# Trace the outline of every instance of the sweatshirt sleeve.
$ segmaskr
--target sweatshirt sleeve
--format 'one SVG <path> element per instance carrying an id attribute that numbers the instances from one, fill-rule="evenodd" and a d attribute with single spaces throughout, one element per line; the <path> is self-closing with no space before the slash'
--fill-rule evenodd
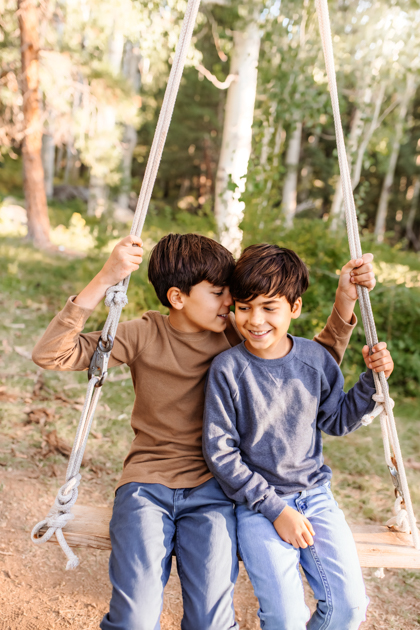
<path id="1" fill-rule="evenodd" d="M 42 337 L 36 344 L 32 354 L 33 361 L 41 367 L 48 370 L 69 371 L 78 371 L 87 370 L 96 347 L 101 331 L 86 333 L 82 332 L 88 318 L 93 311 L 75 304 L 73 295 L 68 300 L 64 308 L 53 318 Z M 114 367 L 125 363 L 129 365 L 141 352 L 148 343 L 153 332 L 152 320 L 147 312 L 141 319 L 120 323 L 118 327 L 108 367 Z"/>
<path id="2" fill-rule="evenodd" d="M 232 382 L 228 382 L 227 375 L 217 368 L 217 362 L 212 364 L 209 372 L 206 390 L 203 433 L 203 453 L 208 466 L 227 496 L 238 503 L 246 503 L 251 510 L 261 513 L 272 522 L 281 514 L 286 504 L 277 494 L 274 487 L 269 484 L 260 473 L 252 472 L 242 458 L 240 450 L 240 437 L 236 427 L 236 413 L 234 400 L 238 394 L 232 377 Z"/>
<path id="3" fill-rule="evenodd" d="M 324 433 L 335 436 L 342 436 L 354 431 L 360 427 L 362 418 L 365 414 L 370 413 L 375 405 L 372 395 L 376 392 L 372 371 L 368 370 L 360 376 L 358 381 L 346 394 L 343 390 L 344 379 L 336 363 L 326 354 L 326 360 L 321 377 L 321 396 L 317 419 L 317 425 Z"/>
<path id="4" fill-rule="evenodd" d="M 334 305 L 333 309 L 323 330 L 314 337 L 314 340 L 325 348 L 329 352 L 339 366 L 342 361 L 352 333 L 357 323 L 357 319 L 353 312 L 351 323 L 348 323 L 343 320 Z"/>

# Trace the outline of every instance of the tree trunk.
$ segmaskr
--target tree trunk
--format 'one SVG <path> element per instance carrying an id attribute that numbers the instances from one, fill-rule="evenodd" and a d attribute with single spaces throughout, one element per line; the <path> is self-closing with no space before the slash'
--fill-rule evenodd
<path id="1" fill-rule="evenodd" d="M 215 203 L 215 214 L 221 242 L 237 256 L 240 252 L 240 247 L 242 239 L 242 232 L 239 227 L 243 217 L 244 204 L 238 200 L 245 189 L 248 164 L 251 151 L 253 117 L 257 83 L 259 50 L 260 50 L 260 33 L 257 23 L 251 23 L 244 32 L 234 32 L 234 46 L 232 56 L 230 73 L 237 75 L 237 80 L 232 83 L 228 90 L 221 151 L 216 178 Z"/>
<path id="2" fill-rule="evenodd" d="M 131 218 L 129 207 L 129 196 L 131 189 L 131 178 L 133 154 L 137 141 L 137 133 L 135 128 L 131 125 L 125 125 L 122 143 L 122 182 L 120 192 L 118 196 L 116 209 L 117 217 L 119 215 L 126 220 Z M 134 91 L 138 93 L 140 89 L 141 77 L 139 69 L 140 55 L 138 47 L 133 45 L 131 42 L 127 42 L 122 65 L 123 74 L 129 81 Z"/>
<path id="3" fill-rule="evenodd" d="M 357 108 L 353 116 L 347 146 L 347 158 L 350 165 L 352 161 L 352 156 L 357 149 L 358 140 L 363 130 L 364 124 L 362 118 L 362 110 Z M 331 229 L 333 232 L 337 229 L 338 223 L 343 221 L 343 196 L 341 178 L 339 176 L 337 183 L 333 200 L 330 213 L 332 218 Z"/>
<path id="4" fill-rule="evenodd" d="M 42 124 L 39 100 L 39 67 L 38 56 L 39 52 L 38 29 L 38 11 L 35 0 L 18 0 L 18 15 L 21 43 L 21 62 L 22 66 L 21 83 L 23 98 L 23 112 L 25 128 L 25 135 L 22 148 L 24 179 L 24 187 L 28 220 L 28 237 L 36 247 L 44 248 L 50 246 L 48 209 L 44 185 L 44 174 L 41 155 L 42 143 Z"/>
<path id="5" fill-rule="evenodd" d="M 386 86 L 386 82 L 384 81 L 380 84 L 375 103 L 375 107 L 371 122 L 364 135 L 357 152 L 357 156 L 352 175 L 352 185 L 354 191 L 360 181 L 361 174 L 364 154 L 373 135 L 378 125 L 380 111 L 385 94 Z"/>
<path id="6" fill-rule="evenodd" d="M 378 242 L 382 242 L 384 237 L 390 192 L 392 186 L 402 138 L 404 129 L 404 124 L 409 104 L 414 92 L 415 82 L 413 74 L 408 74 L 406 88 L 399 111 L 388 169 L 384 180 L 378 207 L 374 232 Z"/>
<path id="7" fill-rule="evenodd" d="M 108 202 L 108 188 L 103 178 L 91 174 L 89 184 L 89 192 L 87 212 L 88 216 L 95 216 L 99 219 L 107 208 Z"/>
<path id="8" fill-rule="evenodd" d="M 413 227 L 420 195 L 420 178 L 415 176 L 413 186 L 413 196 L 411 201 L 411 205 L 407 221 L 406 228 L 406 234 L 407 238 L 411 243 L 415 251 L 418 252 L 420 251 L 420 240 L 414 232 Z"/>
<path id="9" fill-rule="evenodd" d="M 53 184 L 55 161 L 55 151 L 54 138 L 52 133 L 44 133 L 42 140 L 42 160 L 44 172 L 44 179 L 45 191 L 47 199 L 51 199 L 53 195 Z"/>
<path id="10" fill-rule="evenodd" d="M 296 209 L 297 199 L 297 191 L 298 169 L 301 145 L 302 129 L 302 122 L 298 121 L 291 135 L 288 146 L 286 156 L 286 164 L 287 172 L 283 186 L 282 201 L 282 212 L 284 216 L 285 225 L 288 229 L 292 227 Z"/>

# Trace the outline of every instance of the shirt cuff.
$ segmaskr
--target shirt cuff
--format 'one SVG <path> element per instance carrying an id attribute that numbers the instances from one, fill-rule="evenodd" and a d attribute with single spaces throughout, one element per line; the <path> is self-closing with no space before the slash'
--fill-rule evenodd
<path id="1" fill-rule="evenodd" d="M 59 312 L 58 317 L 62 324 L 70 328 L 83 330 L 85 324 L 90 315 L 92 314 L 94 309 L 87 308 L 77 305 L 72 301 L 78 296 L 74 295 L 69 297 L 63 309 Z"/>
<path id="2" fill-rule="evenodd" d="M 267 497 L 260 502 L 257 506 L 257 511 L 264 515 L 269 521 L 273 523 L 280 515 L 286 506 L 286 502 L 278 496 L 273 487 L 269 493 Z"/>
<path id="3" fill-rule="evenodd" d="M 329 318 L 328 322 L 334 333 L 338 338 L 345 337 L 349 337 L 354 329 L 357 323 L 357 316 L 353 313 L 350 323 L 343 320 L 334 303 L 333 309 Z"/>

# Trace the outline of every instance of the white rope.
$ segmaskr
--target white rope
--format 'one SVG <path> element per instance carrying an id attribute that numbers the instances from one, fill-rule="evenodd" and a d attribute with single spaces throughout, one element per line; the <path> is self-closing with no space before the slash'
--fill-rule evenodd
<path id="1" fill-rule="evenodd" d="M 137 236 L 141 235 L 157 175 L 178 92 L 198 12 L 200 0 L 189 0 L 181 29 L 180 38 L 178 42 L 163 102 L 143 180 L 130 233 Z M 109 333 L 114 339 L 123 306 L 112 302 L 108 316 L 101 337 L 105 342 L 108 338 Z M 111 288 L 118 291 L 127 290 L 130 278 L 129 276 L 116 287 Z"/>
<path id="2" fill-rule="evenodd" d="M 355 205 L 340 113 L 333 50 L 332 39 L 327 0 L 316 0 L 316 5 L 333 111 L 340 171 L 350 252 L 353 259 L 361 258 L 362 252 Z M 402 531 L 411 531 L 413 542 L 416 549 L 420 549 L 420 541 L 409 490 L 393 412 L 393 402 L 389 395 L 387 383 L 383 372 L 374 375 L 376 394 L 382 407 L 380 412 L 382 437 L 384 441 L 385 458 L 390 469 L 394 468 L 399 488 L 400 500 L 398 514 L 394 515 L 395 523 L 394 527 L 403 528 Z M 368 290 L 364 287 L 357 286 L 360 308 L 368 346 L 371 348 L 378 343 L 378 339 Z M 393 450 L 396 466 L 391 458 L 390 445 Z M 403 501 L 406 509 L 401 508 Z M 405 512 L 400 517 L 399 512 Z"/>
<path id="3" fill-rule="evenodd" d="M 71 509 L 77 500 L 79 483 L 81 478 L 79 472 L 97 403 L 102 389 L 94 386 L 99 382 L 99 378 L 93 377 L 89 382 L 85 401 L 68 465 L 66 475 L 66 482 L 59 490 L 52 507 L 46 518 L 35 525 L 31 533 L 31 539 L 36 544 L 41 544 L 48 541 L 55 534 L 58 542 L 68 559 L 66 570 L 77 567 L 79 563 L 77 556 L 73 553 L 64 537 L 62 530 L 69 520 L 74 518 Z M 46 526 L 47 530 L 42 536 L 38 536 L 41 529 Z"/>
<path id="4" fill-rule="evenodd" d="M 87 392 L 66 474 L 66 482 L 59 490 L 53 506 L 46 518 L 37 524 L 31 532 L 31 539 L 36 545 L 47 541 L 55 534 L 60 545 L 68 559 L 66 569 L 75 568 L 79 563 L 77 556 L 73 553 L 64 537 L 62 529 L 74 515 L 70 512 L 77 499 L 80 476 L 79 472 L 97 403 L 101 392 L 101 387 L 96 385 L 102 385 L 102 380 L 95 376 L 89 380 Z M 182 26 L 158 122 L 153 141 L 132 225 L 131 233 L 140 236 L 144 223 L 158 171 L 178 92 L 180 83 L 201 0 L 189 0 Z M 110 308 L 108 316 L 101 334 L 101 339 L 107 344 L 110 337 L 114 340 L 122 310 L 128 302 L 127 293 L 130 275 L 125 280 L 115 286 L 110 287 L 106 292 L 105 304 Z M 103 371 L 105 373 L 110 354 L 106 352 L 103 362 Z M 38 539 L 38 533 L 45 526 L 49 529 Z"/>

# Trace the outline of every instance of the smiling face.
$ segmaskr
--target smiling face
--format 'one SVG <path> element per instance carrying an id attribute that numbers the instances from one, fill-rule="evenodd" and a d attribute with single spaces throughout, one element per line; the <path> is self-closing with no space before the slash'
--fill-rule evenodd
<path id="1" fill-rule="evenodd" d="M 298 318 L 301 312 L 302 300 L 299 296 L 292 308 L 285 296 L 270 297 L 263 294 L 248 302 L 235 301 L 235 319 L 239 330 L 245 339 L 245 345 L 248 350 L 257 356 L 267 359 L 281 358 L 291 350 L 291 342 L 287 335 L 291 320 Z"/>
<path id="2" fill-rule="evenodd" d="M 233 301 L 228 287 L 218 287 L 206 281 L 202 281 L 191 288 L 189 296 L 183 293 L 176 287 L 172 287 L 168 292 L 168 299 L 172 306 L 169 318 L 172 325 L 179 330 L 183 332 L 201 332 L 207 330 L 215 332 L 222 332 L 225 330 L 228 316 Z"/>

